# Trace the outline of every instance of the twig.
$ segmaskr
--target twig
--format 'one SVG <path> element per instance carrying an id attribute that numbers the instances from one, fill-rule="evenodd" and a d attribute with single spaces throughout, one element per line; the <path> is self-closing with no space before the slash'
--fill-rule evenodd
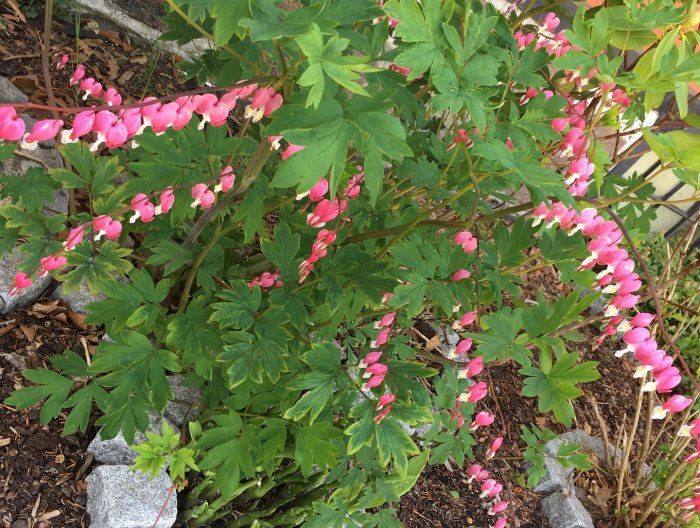
<path id="1" fill-rule="evenodd" d="M 169 502 L 172 495 L 175 490 L 176 485 L 172 484 L 168 489 L 168 493 L 164 502 L 151 528 L 156 528 L 160 519 L 164 512 Z"/>
<path id="2" fill-rule="evenodd" d="M 614 472 L 614 467 L 611 466 L 611 462 L 609 450 L 609 444 L 607 431 L 607 427 L 600 413 L 596 398 L 593 394 L 590 394 L 589 399 L 592 405 L 593 409 L 595 415 L 597 420 L 598 420 L 604 447 L 604 451 L 605 461 L 606 467 L 611 468 Z"/>

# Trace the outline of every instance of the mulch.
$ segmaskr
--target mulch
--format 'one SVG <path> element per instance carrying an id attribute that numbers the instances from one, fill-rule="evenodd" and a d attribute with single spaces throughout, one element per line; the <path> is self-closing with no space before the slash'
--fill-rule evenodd
<path id="1" fill-rule="evenodd" d="M 180 80 L 179 57 L 160 52 L 157 48 L 130 35 L 108 22 L 82 13 L 77 31 L 74 23 L 54 17 L 52 27 L 50 60 L 51 82 L 57 105 L 62 107 L 85 106 L 84 102 L 78 98 L 68 82 L 75 66 L 79 62 L 85 65 L 88 76 L 93 76 L 106 87 L 114 87 L 121 93 L 125 102 L 141 99 L 146 95 L 163 96 L 187 89 L 188 85 Z M 0 24 L 5 26 L 0 33 L 0 75 L 8 78 L 34 103 L 47 104 L 48 98 L 45 86 L 40 54 L 43 31 L 43 16 L 38 18 L 27 18 L 22 11 L 13 9 L 10 2 L 0 5 Z M 64 69 L 56 71 L 55 65 L 62 54 L 68 54 L 71 59 Z M 125 2 L 142 10 L 147 10 L 145 5 L 135 2 Z M 37 111 L 35 117 L 46 117 L 45 113 Z"/>
<path id="2" fill-rule="evenodd" d="M 84 479 L 91 460 L 86 453 L 87 445 L 95 433 L 92 426 L 84 433 L 61 437 L 65 414 L 45 426 L 40 426 L 38 405 L 20 412 L 0 403 L 0 527 L 9 528 L 86 527 L 89 523 L 84 509 L 86 487 Z M 21 375 L 22 369 L 48 367 L 50 356 L 63 353 L 67 347 L 82 355 L 93 352 L 99 340 L 99 333 L 92 327 L 85 327 L 83 315 L 70 313 L 59 301 L 40 301 L 27 310 L 16 311 L 0 316 L 0 402 L 4 401 L 13 390 L 30 385 Z"/>

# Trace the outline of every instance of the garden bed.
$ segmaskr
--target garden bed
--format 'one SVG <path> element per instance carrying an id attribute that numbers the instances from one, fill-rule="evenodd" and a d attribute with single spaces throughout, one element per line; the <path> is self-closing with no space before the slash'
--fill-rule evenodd
<path id="1" fill-rule="evenodd" d="M 86 490 L 85 479 L 90 462 L 85 450 L 94 433 L 94 427 L 89 427 L 85 434 L 80 433 L 61 437 L 65 415 L 43 427 L 39 423 L 39 407 L 18 411 L 0 403 L 0 504 L 0 521 L 2 528 L 17 528 L 82 527 L 90 526 L 85 512 Z M 28 384 L 19 372 L 25 368 L 45 367 L 52 355 L 61 355 L 67 347 L 83 356 L 85 346 L 92 351 L 100 339 L 95 329 L 85 327 L 82 315 L 70 313 L 57 301 L 41 301 L 28 310 L 17 310 L 0 317 L 0 402 L 4 400 L 12 391 Z"/>

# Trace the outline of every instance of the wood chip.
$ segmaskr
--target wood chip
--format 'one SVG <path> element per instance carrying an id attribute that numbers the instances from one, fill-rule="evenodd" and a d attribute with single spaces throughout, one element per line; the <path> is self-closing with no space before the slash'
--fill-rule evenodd
<path id="1" fill-rule="evenodd" d="M 25 325 L 20 325 L 20 329 L 29 342 L 33 342 L 36 335 L 37 331 L 36 327 L 29 326 Z"/>
<path id="2" fill-rule="evenodd" d="M 10 444 L 11 443 L 11 439 L 9 438 L 0 438 L 0 447 L 4 447 Z"/>
<path id="3" fill-rule="evenodd" d="M 41 521 L 47 521 L 51 519 L 60 515 L 62 513 L 58 510 L 52 510 L 52 511 L 42 514 L 39 519 Z"/>
<path id="4" fill-rule="evenodd" d="M 117 78 L 119 71 L 119 67 L 116 60 L 112 58 L 107 60 L 108 70 L 108 75 L 109 79 L 113 81 Z"/>
<path id="5" fill-rule="evenodd" d="M 134 75 L 134 71 L 129 70 L 125 72 L 117 79 L 117 84 L 121 85 L 125 85 L 132 77 Z"/>

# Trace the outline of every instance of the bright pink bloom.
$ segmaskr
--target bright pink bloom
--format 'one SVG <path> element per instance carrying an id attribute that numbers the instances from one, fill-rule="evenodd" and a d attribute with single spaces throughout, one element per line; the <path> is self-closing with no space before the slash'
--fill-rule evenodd
<path id="1" fill-rule="evenodd" d="M 341 206 L 337 199 L 332 202 L 326 198 L 317 203 L 314 212 L 307 215 L 307 225 L 314 227 L 323 227 L 328 222 L 334 219 L 339 215 Z"/>
<path id="2" fill-rule="evenodd" d="M 366 368 L 364 374 L 363 372 L 363 377 L 368 378 L 374 375 L 379 375 L 383 376 L 387 374 L 388 370 L 387 365 L 378 362 L 374 363 Z"/>
<path id="3" fill-rule="evenodd" d="M 471 430 L 475 430 L 479 427 L 487 426 L 490 425 L 494 422 L 494 418 L 493 414 L 487 411 L 480 411 L 477 415 L 472 423 L 469 428 Z"/>
<path id="4" fill-rule="evenodd" d="M 490 460 L 495 454 L 501 446 L 503 442 L 503 437 L 497 437 L 493 442 L 490 449 L 485 458 L 485 460 Z"/>
<path id="5" fill-rule="evenodd" d="M 470 403 L 474 403 L 485 397 L 487 394 L 488 390 L 485 382 L 479 382 L 472 385 L 466 389 L 463 393 L 459 395 L 458 400 L 463 401 Z"/>
<path id="6" fill-rule="evenodd" d="M 227 165 L 221 170 L 220 175 L 220 182 L 214 187 L 214 192 L 228 192 L 233 186 L 235 182 L 235 175 L 231 166 Z"/>
<path id="7" fill-rule="evenodd" d="M 629 322 L 630 326 L 637 327 L 645 327 L 649 326 L 654 319 L 655 315 L 648 313 L 642 312 L 635 315 Z"/>
<path id="8" fill-rule="evenodd" d="M 388 341 L 391 331 L 391 327 L 387 327 L 380 331 L 375 339 L 370 343 L 370 348 L 375 348 L 384 345 Z"/>
<path id="9" fill-rule="evenodd" d="M 542 21 L 542 25 L 551 33 L 554 33 L 559 25 L 560 20 L 555 13 L 551 12 L 546 15 Z"/>
<path id="10" fill-rule="evenodd" d="M 77 245 L 83 240 L 85 225 L 81 225 L 72 229 L 63 245 L 63 246 L 66 251 L 70 251 L 74 250 Z"/>
<path id="11" fill-rule="evenodd" d="M 103 96 L 103 98 L 109 106 L 119 106 L 122 102 L 122 98 L 118 91 L 111 87 L 108 88 Z"/>
<path id="12" fill-rule="evenodd" d="M 25 133 L 25 123 L 20 117 L 16 115 L 16 111 L 10 107 L 2 107 L 0 110 L 0 140 L 12 141 L 16 141 L 22 138 Z"/>
<path id="13" fill-rule="evenodd" d="M 289 144 L 287 148 L 280 154 L 281 159 L 284 161 L 294 154 L 304 149 L 306 147 L 299 145 Z"/>
<path id="14" fill-rule="evenodd" d="M 376 375 L 374 376 L 373 376 L 366 382 L 362 385 L 362 390 L 366 390 L 377 387 L 378 386 L 383 382 L 384 376 L 385 375 Z"/>
<path id="15" fill-rule="evenodd" d="M 48 119 L 44 119 L 36 122 L 32 128 L 31 132 L 25 135 L 22 144 L 22 148 L 31 150 L 35 149 L 38 142 L 48 140 L 55 137 L 64 123 L 62 120 Z"/>
<path id="16" fill-rule="evenodd" d="M 39 274 L 38 272 L 39 277 L 43 277 L 49 272 L 53 270 L 57 269 L 61 267 L 65 264 L 67 259 L 63 256 L 53 255 L 51 256 L 45 257 L 40 260 L 41 264 Z"/>
<path id="17" fill-rule="evenodd" d="M 79 64 L 73 74 L 69 82 L 70 86 L 74 86 L 76 84 L 82 79 L 84 78 L 85 74 L 85 69 L 83 64 Z"/>
<path id="18" fill-rule="evenodd" d="M 498 501 L 493 503 L 489 509 L 488 511 L 488 515 L 494 515 L 498 513 L 500 513 L 506 510 L 510 502 L 503 500 L 502 501 Z"/>
<path id="19" fill-rule="evenodd" d="M 63 54 L 60 58 L 56 66 L 56 69 L 59 70 L 63 69 L 68 62 L 69 60 L 69 56 L 65 54 Z"/>
<path id="20" fill-rule="evenodd" d="M 309 199 L 314 202 L 322 200 L 328 191 L 329 187 L 329 183 L 327 179 L 322 178 L 310 189 L 309 194 Z"/>
<path id="21" fill-rule="evenodd" d="M 471 378 L 478 375 L 483 369 L 483 356 L 477 356 L 468 362 L 466 371 L 467 377 Z"/>
<path id="22" fill-rule="evenodd" d="M 496 522 L 493 527 L 494 528 L 505 528 L 509 519 L 506 517 L 500 517 Z"/>
<path id="23" fill-rule="evenodd" d="M 359 368 L 365 368 L 369 365 L 376 363 L 382 355 L 382 352 L 378 351 L 368 353 L 365 357 L 359 364 Z"/>
<path id="24" fill-rule="evenodd" d="M 451 280 L 455 282 L 457 282 L 461 280 L 467 279 L 471 276 L 470 272 L 465 269 L 460 269 L 452 274 L 451 276 Z"/>
<path id="25" fill-rule="evenodd" d="M 195 185 L 192 189 L 191 194 L 194 200 L 190 206 L 194 208 L 200 205 L 205 209 L 210 208 L 213 204 L 215 200 L 215 196 L 213 192 L 209 190 L 206 184 L 200 183 Z"/>
<path id="26" fill-rule="evenodd" d="M 550 125 L 556 132 L 561 133 L 569 124 L 569 119 L 567 118 L 554 118 L 550 123 Z"/>
<path id="27" fill-rule="evenodd" d="M 22 290 L 31 287 L 32 281 L 25 273 L 21 272 L 16 272 L 14 279 L 14 285 L 10 291 L 9 290 L 9 295 L 13 296 L 18 294 Z"/>
<path id="28" fill-rule="evenodd" d="M 473 343 L 472 339 L 466 338 L 468 339 L 463 339 L 459 341 L 456 347 L 455 352 L 456 354 L 460 355 L 464 354 L 470 350 L 472 346 Z"/>
<path id="29" fill-rule="evenodd" d="M 388 393 L 380 397 L 377 405 L 375 410 L 377 410 L 378 411 L 394 402 L 395 398 L 396 397 L 392 394 Z"/>
<path id="30" fill-rule="evenodd" d="M 74 142 L 91 132 L 93 128 L 95 117 L 95 112 L 91 111 L 84 111 L 76 114 L 73 123 L 72 129 L 67 129 L 61 132 L 61 140 L 63 143 Z"/>
<path id="31" fill-rule="evenodd" d="M 364 174 L 365 173 L 361 172 L 350 178 L 348 185 L 345 192 L 345 196 L 350 199 L 354 199 L 360 194 L 361 190 L 361 186 L 364 180 Z M 362 166 L 358 166 L 358 169 L 362 170 Z"/>
<path id="32" fill-rule="evenodd" d="M 476 311 L 468 312 L 463 314 L 459 320 L 453 323 L 453 329 L 458 331 L 463 329 L 465 327 L 471 325 L 474 321 L 476 317 Z"/>
<path id="33" fill-rule="evenodd" d="M 375 323 L 374 327 L 377 329 L 391 326 L 395 320 L 396 312 L 391 312 L 384 315 L 379 321 Z"/>
<path id="34" fill-rule="evenodd" d="M 87 100 L 91 96 L 95 98 L 99 97 L 102 92 L 103 88 L 102 83 L 97 82 L 94 78 L 90 77 L 81 81 L 80 86 L 81 90 L 85 92 L 82 99 Z"/>
<path id="35" fill-rule="evenodd" d="M 173 187 L 169 187 L 160 193 L 159 205 L 155 207 L 155 211 L 154 211 L 156 215 L 164 214 L 168 213 L 171 209 L 174 203 L 175 198 Z"/>
<path id="36" fill-rule="evenodd" d="M 478 477 L 482 476 L 483 469 L 482 466 L 478 464 L 473 464 L 469 467 L 467 472 L 469 476 L 468 483 L 471 483 L 475 479 L 478 481 L 485 480 Z"/>

